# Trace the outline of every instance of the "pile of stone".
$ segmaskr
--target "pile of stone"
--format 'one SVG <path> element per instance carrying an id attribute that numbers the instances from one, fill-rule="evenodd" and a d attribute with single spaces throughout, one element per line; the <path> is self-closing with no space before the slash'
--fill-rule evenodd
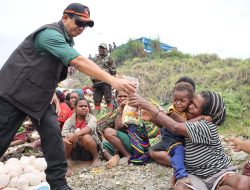
<path id="1" fill-rule="evenodd" d="M 44 172 L 44 171 L 47 167 L 47 164 L 44 158 L 37 158 L 34 156 L 24 156 L 19 159 L 17 158 L 12 158 L 8 159 L 4 164 L 4 162 L 0 162 L 0 189 L 11 190 L 32 190 L 36 189 L 36 186 L 46 181 L 46 176 Z"/>

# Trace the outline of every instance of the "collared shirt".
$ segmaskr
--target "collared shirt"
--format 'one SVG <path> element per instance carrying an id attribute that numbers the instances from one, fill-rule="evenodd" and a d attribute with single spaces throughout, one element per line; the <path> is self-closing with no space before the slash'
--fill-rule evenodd
<path id="1" fill-rule="evenodd" d="M 68 33 L 64 30 L 64 36 L 59 32 L 57 30 L 50 28 L 46 28 L 48 29 L 43 30 L 37 34 L 37 35 L 34 42 L 34 46 L 38 53 L 42 55 L 49 53 L 53 54 L 54 56 L 58 58 L 63 62 L 65 66 L 68 66 L 71 60 L 81 55 L 72 47 L 74 45 L 74 41 L 72 37 L 70 37 Z"/>
<path id="2" fill-rule="evenodd" d="M 169 114 L 175 112 L 179 114 L 183 119 L 187 120 L 186 113 L 187 112 L 180 112 L 175 109 L 173 105 L 172 105 L 168 107 L 167 114 Z"/>

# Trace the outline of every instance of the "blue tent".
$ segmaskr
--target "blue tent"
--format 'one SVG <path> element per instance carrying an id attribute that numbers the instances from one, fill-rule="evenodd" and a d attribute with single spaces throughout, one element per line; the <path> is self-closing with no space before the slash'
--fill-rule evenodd
<path id="1" fill-rule="evenodd" d="M 153 40 L 143 37 L 137 39 L 134 41 L 139 41 L 143 43 L 144 45 L 144 50 L 149 53 L 153 52 L 153 48 L 151 46 L 151 41 Z M 176 49 L 176 47 L 171 46 L 167 44 L 161 43 L 160 44 L 160 48 L 165 51 L 170 51 Z"/>

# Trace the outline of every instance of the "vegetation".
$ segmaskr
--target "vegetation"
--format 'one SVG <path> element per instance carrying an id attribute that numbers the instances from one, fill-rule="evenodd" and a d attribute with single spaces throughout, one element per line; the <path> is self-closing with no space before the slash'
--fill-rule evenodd
<path id="1" fill-rule="evenodd" d="M 194 79 L 196 83 L 196 92 L 204 90 L 211 90 L 220 93 L 223 97 L 227 107 L 227 118 L 225 124 L 221 127 L 219 129 L 222 134 L 229 135 L 239 135 L 250 136 L 250 59 L 245 60 L 232 58 L 221 59 L 215 54 L 201 54 L 193 56 L 176 50 L 169 52 L 161 51 L 159 47 L 159 41 L 153 40 L 153 45 L 154 52 L 150 54 L 146 54 L 141 43 L 130 40 L 127 44 L 118 47 L 113 51 L 112 55 L 118 65 L 118 73 L 139 78 L 140 84 L 140 94 L 144 97 L 149 100 L 151 99 L 161 104 L 169 103 L 171 96 L 171 92 L 176 80 L 182 76 L 188 76 Z M 87 78 L 82 78 L 80 74 L 75 75 L 85 82 Z M 88 79 L 86 84 L 90 84 L 90 80 Z"/>

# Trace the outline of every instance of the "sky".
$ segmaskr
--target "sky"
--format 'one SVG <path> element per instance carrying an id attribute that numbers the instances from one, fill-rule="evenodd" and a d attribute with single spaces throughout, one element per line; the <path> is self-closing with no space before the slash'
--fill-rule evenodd
<path id="1" fill-rule="evenodd" d="M 71 3 L 76 2 L 87 5 L 90 9 L 91 17 L 95 22 L 94 28 L 88 28 L 79 36 L 75 38 L 75 49 L 84 56 L 92 55 L 93 57 L 98 51 L 98 45 L 103 42 L 109 44 L 115 42 L 117 46 L 126 43 L 130 39 L 136 39 L 141 37 L 145 37 L 153 39 L 158 39 L 162 42 L 170 45 L 176 47 L 179 51 L 193 55 L 204 53 L 215 53 L 222 58 L 232 57 L 245 59 L 250 57 L 250 0 L 150 0 L 87 0 L 81 1 L 59 0 L 44 0 L 40 1 L 32 0 L 7 0 L 9 1 L 0 0 L 0 16 L 1 20 L 0 39 L 0 68 L 13 51 L 23 40 L 27 36 L 40 26 L 60 20 L 64 9 Z"/>

